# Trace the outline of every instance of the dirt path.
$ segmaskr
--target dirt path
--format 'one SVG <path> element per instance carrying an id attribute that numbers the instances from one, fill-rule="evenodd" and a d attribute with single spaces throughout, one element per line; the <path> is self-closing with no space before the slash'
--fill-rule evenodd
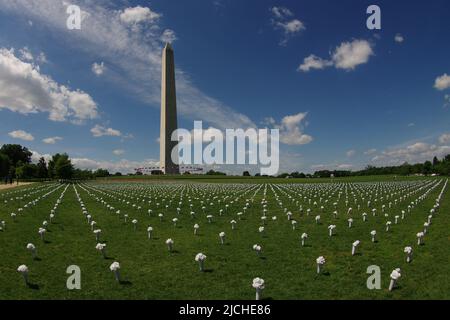
<path id="1" fill-rule="evenodd" d="M 19 186 L 23 186 L 31 184 L 33 182 L 20 182 L 18 186 L 16 183 L 10 184 L 0 184 L 0 190 L 11 189 Z"/>

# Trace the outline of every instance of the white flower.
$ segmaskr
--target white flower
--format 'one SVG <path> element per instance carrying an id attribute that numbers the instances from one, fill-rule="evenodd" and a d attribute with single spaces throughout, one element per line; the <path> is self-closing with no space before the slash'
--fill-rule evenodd
<path id="1" fill-rule="evenodd" d="M 96 250 L 101 251 L 106 247 L 106 244 L 98 243 L 97 242 L 96 248 L 95 246 Z"/>
<path id="2" fill-rule="evenodd" d="M 132 221 L 133 224 L 137 224 L 138 222 L 138 220 L 134 219 Z"/>
<path id="3" fill-rule="evenodd" d="M 253 288 L 261 290 L 265 288 L 264 280 L 262 278 L 258 278 L 258 277 L 253 279 L 253 283 L 252 284 Z"/>
<path id="4" fill-rule="evenodd" d="M 376 230 L 374 230 L 369 233 L 373 236 L 375 236 L 377 234 Z"/>
<path id="5" fill-rule="evenodd" d="M 25 265 L 20 265 L 17 270 L 19 272 L 24 273 L 28 273 L 28 271 L 29 271 L 27 266 Z"/>
<path id="6" fill-rule="evenodd" d="M 413 249 L 411 248 L 413 247 L 408 246 L 404 248 L 404 252 L 408 254 L 411 254 Z"/>
<path id="7" fill-rule="evenodd" d="M 34 244 L 30 243 L 28 243 L 26 247 L 27 249 L 32 251 L 36 249 L 35 248 Z"/>
<path id="8" fill-rule="evenodd" d="M 195 257 L 195 261 L 200 262 L 200 261 L 204 261 L 205 260 L 207 256 L 202 253 L 198 253 Z"/>
<path id="9" fill-rule="evenodd" d="M 322 256 L 321 256 L 316 259 L 316 263 L 320 265 L 324 265 L 326 261 L 324 257 Z"/>
<path id="10" fill-rule="evenodd" d="M 259 226 L 259 231 L 260 233 L 264 232 L 265 228 L 261 226 L 260 228 Z"/>
<path id="11" fill-rule="evenodd" d="M 109 266 L 111 267 L 109 267 L 111 271 L 116 271 L 120 269 L 120 265 L 119 262 L 114 262 Z"/>
<path id="12" fill-rule="evenodd" d="M 153 229 L 150 225 L 147 229 L 148 232 L 152 232 L 153 230 Z"/>
<path id="13" fill-rule="evenodd" d="M 225 238 L 225 232 L 220 232 L 219 235 L 219 237 L 223 238 L 224 236 Z"/>
<path id="14" fill-rule="evenodd" d="M 391 279 L 394 280 L 398 280 L 401 276 L 401 272 L 400 268 L 396 268 L 395 271 L 394 269 L 390 275 Z"/>
<path id="15" fill-rule="evenodd" d="M 355 240 L 357 241 L 353 242 L 352 246 L 355 247 L 357 247 L 360 243 L 360 241 L 359 240 Z"/>
<path id="16" fill-rule="evenodd" d="M 262 247 L 256 244 L 254 245 L 253 246 L 253 250 L 257 251 L 258 252 L 262 250 Z"/>
<path id="17" fill-rule="evenodd" d="M 307 233 L 303 233 L 301 236 L 302 239 L 307 239 L 308 238 L 308 234 Z"/>
<path id="18" fill-rule="evenodd" d="M 175 242 L 170 238 L 166 240 L 166 244 L 169 245 L 171 245 Z"/>

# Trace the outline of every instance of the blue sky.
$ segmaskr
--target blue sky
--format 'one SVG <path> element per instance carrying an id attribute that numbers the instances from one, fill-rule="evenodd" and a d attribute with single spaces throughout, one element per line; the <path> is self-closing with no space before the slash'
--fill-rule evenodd
<path id="1" fill-rule="evenodd" d="M 158 158 L 160 56 L 164 40 L 172 40 L 176 61 L 180 127 L 193 128 L 193 120 L 203 120 L 205 127 L 227 128 L 270 125 L 281 129 L 280 171 L 312 171 L 323 168 L 359 169 L 367 164 L 380 165 L 420 161 L 450 153 L 450 41 L 450 4 L 446 1 L 432 1 L 427 4 L 405 1 L 233 1 L 229 0 L 203 1 L 56 1 L 0 0 L 0 139 L 0 143 L 21 143 L 34 151 L 36 156 L 67 151 L 78 166 L 85 168 L 105 167 L 113 171 L 131 172 L 134 167 L 156 163 Z M 80 6 L 84 17 L 81 30 L 67 30 L 65 9 L 69 2 Z M 375 2 L 381 9 L 381 30 L 368 30 L 366 8 Z"/>

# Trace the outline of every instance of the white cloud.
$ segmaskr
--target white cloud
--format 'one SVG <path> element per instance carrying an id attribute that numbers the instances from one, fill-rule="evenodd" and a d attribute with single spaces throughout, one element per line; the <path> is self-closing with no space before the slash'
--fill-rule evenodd
<path id="1" fill-rule="evenodd" d="M 151 8 L 138 6 L 136 7 L 130 8 L 126 8 L 120 15 L 120 20 L 125 23 L 128 24 L 135 24 L 148 22 L 151 23 L 156 22 L 161 16 L 161 14 L 155 12 L 150 9 Z"/>
<path id="2" fill-rule="evenodd" d="M 40 27 L 61 35 L 59 44 L 94 56 L 98 59 L 105 62 L 109 70 L 115 70 L 114 76 L 109 79 L 144 102 L 156 108 L 160 108 L 160 93 L 161 59 L 162 46 L 160 41 L 161 31 L 158 24 L 146 25 L 137 32 L 120 18 L 123 12 L 90 0 L 82 0 L 76 1 L 85 11 L 82 32 L 72 32 L 65 27 L 67 17 L 65 3 L 51 0 L 15 0 L 15 1 L 0 1 L 0 10 L 11 15 L 16 15 L 39 22 Z M 177 68 L 177 98 L 179 114 L 190 119 L 202 120 L 218 128 L 242 128 L 255 127 L 254 123 L 247 117 L 214 98 L 207 95 L 194 85 L 190 79 L 181 68 Z M 135 21 L 128 14 L 123 17 L 127 21 Z"/>
<path id="3" fill-rule="evenodd" d="M 118 130 L 111 128 L 107 128 L 97 124 L 90 130 L 94 137 L 110 136 L 114 136 L 118 137 L 122 136 L 122 133 Z"/>
<path id="4" fill-rule="evenodd" d="M 395 42 L 400 43 L 404 42 L 404 37 L 400 34 L 396 34 L 394 38 Z"/>
<path id="5" fill-rule="evenodd" d="M 352 40 L 354 41 L 341 43 L 333 52 L 329 60 L 318 57 L 312 54 L 304 59 L 303 63 L 298 67 L 297 71 L 309 72 L 312 69 L 323 69 L 327 67 L 333 66 L 338 69 L 352 70 L 359 65 L 367 63 L 369 59 L 374 53 L 370 43 L 365 40 Z"/>
<path id="6" fill-rule="evenodd" d="M 369 42 L 365 40 L 354 40 L 351 42 L 347 42 L 341 43 L 341 45 L 337 47 L 332 57 L 335 67 L 341 69 L 348 70 L 352 70 L 357 66 L 368 62 L 370 56 L 373 55 L 373 51 Z"/>
<path id="7" fill-rule="evenodd" d="M 52 159 L 52 156 L 49 154 L 42 154 L 36 151 L 30 150 L 31 154 L 32 152 L 31 161 L 34 163 L 38 163 L 40 159 L 41 158 L 43 157 L 46 161 L 47 162 Z"/>
<path id="8" fill-rule="evenodd" d="M 60 85 L 48 76 L 41 74 L 38 66 L 21 60 L 15 56 L 13 49 L 0 48 L 0 108 L 8 109 L 14 112 L 25 114 L 44 112 L 49 114 L 49 119 L 55 121 L 82 121 L 88 119 L 93 119 L 98 116 L 97 105 L 89 95 L 80 90 L 72 91 L 64 85 Z"/>
<path id="9" fill-rule="evenodd" d="M 297 71 L 301 71 L 306 72 L 310 71 L 312 69 L 324 69 L 325 67 L 333 65 L 333 61 L 325 60 L 312 54 L 311 55 L 305 58 L 302 64 L 298 67 Z"/>
<path id="10" fill-rule="evenodd" d="M 417 142 L 403 147 L 390 148 L 384 151 L 379 155 L 375 156 L 372 160 L 374 162 L 381 165 L 397 165 L 401 164 L 405 162 L 412 163 L 423 162 L 431 159 L 435 156 L 439 158 L 444 156 L 450 153 L 450 146 L 446 145 L 440 145 L 440 146 L 423 142 Z M 446 141 L 445 136 L 443 141 Z"/>
<path id="11" fill-rule="evenodd" d="M 106 68 L 104 64 L 104 62 L 100 62 L 102 63 L 95 63 L 93 64 L 91 69 L 93 73 L 97 76 L 101 76 L 105 72 Z"/>
<path id="12" fill-rule="evenodd" d="M 293 14 L 288 8 L 284 7 L 279 7 L 273 6 L 275 7 L 270 8 L 270 10 L 275 18 L 280 19 L 285 19 L 291 16 L 293 16 Z"/>
<path id="13" fill-rule="evenodd" d="M 100 168 L 107 169 L 111 173 L 120 172 L 124 174 L 129 173 L 134 173 L 136 168 L 147 167 L 155 167 L 159 166 L 159 161 L 151 159 L 144 161 L 132 161 L 124 159 L 117 162 L 107 161 L 103 161 L 95 160 L 87 158 L 73 158 L 72 162 L 76 168 L 87 170 L 95 170 Z"/>
<path id="14" fill-rule="evenodd" d="M 371 149 L 370 149 L 364 152 L 365 155 L 372 155 L 376 153 L 377 151 L 377 149 L 373 148 Z"/>
<path id="15" fill-rule="evenodd" d="M 177 39 L 176 35 L 174 31 L 170 29 L 165 29 L 160 38 L 160 40 L 164 43 L 172 43 L 177 40 Z"/>
<path id="16" fill-rule="evenodd" d="M 113 154 L 119 156 L 124 154 L 125 152 L 124 150 L 120 149 L 115 149 L 117 150 L 113 150 Z"/>
<path id="17" fill-rule="evenodd" d="M 450 88 L 450 76 L 445 73 L 443 75 L 436 78 L 435 81 L 434 88 L 436 88 L 438 90 L 444 90 Z"/>
<path id="18" fill-rule="evenodd" d="M 49 144 L 56 144 L 58 140 L 59 141 L 63 140 L 63 138 L 57 136 L 53 137 L 49 137 L 42 140 L 44 143 Z"/>
<path id="19" fill-rule="evenodd" d="M 19 50 L 20 56 L 20 58 L 24 61 L 28 61 L 30 62 L 34 60 L 34 58 L 32 54 L 27 47 L 25 47 Z"/>
<path id="20" fill-rule="evenodd" d="M 9 132 L 8 135 L 13 138 L 18 139 L 20 139 L 26 141 L 33 141 L 34 139 L 33 135 L 22 130 L 14 130 L 16 131 Z"/>
<path id="21" fill-rule="evenodd" d="M 297 19 L 295 19 L 285 22 L 280 22 L 280 21 L 276 23 L 276 26 L 281 27 L 279 28 L 283 29 L 286 34 L 295 33 L 305 29 L 304 23 Z"/>
<path id="22" fill-rule="evenodd" d="M 356 153 L 356 151 L 354 150 L 350 150 L 346 152 L 347 157 L 353 157 Z"/>
<path id="23" fill-rule="evenodd" d="M 280 128 L 280 141 L 285 144 L 290 145 L 302 145 L 307 144 L 313 141 L 313 137 L 309 135 L 303 133 L 303 126 L 302 122 L 306 119 L 307 113 L 299 113 L 295 115 L 290 115 L 283 118 L 280 125 L 275 127 Z"/>
<path id="24" fill-rule="evenodd" d="M 410 123 L 406 126 L 410 127 L 414 127 L 415 125 L 415 123 L 411 123 L 413 122 Z"/>
<path id="25" fill-rule="evenodd" d="M 446 134 L 442 134 L 439 138 L 439 143 L 444 144 L 450 143 L 450 133 L 444 133 Z"/>
<path id="26" fill-rule="evenodd" d="M 271 22 L 274 28 L 275 29 L 279 29 L 283 31 L 284 35 L 279 44 L 283 46 L 287 45 L 287 43 L 291 37 L 301 31 L 306 29 L 304 23 L 298 19 L 292 18 L 293 14 L 290 10 L 284 7 L 271 7 L 270 11 L 272 15 Z"/>

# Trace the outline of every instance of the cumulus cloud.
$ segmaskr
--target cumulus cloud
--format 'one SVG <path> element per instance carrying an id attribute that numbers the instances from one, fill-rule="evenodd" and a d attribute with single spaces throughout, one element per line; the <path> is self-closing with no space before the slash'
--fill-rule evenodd
<path id="1" fill-rule="evenodd" d="M 400 33 L 396 34 L 394 38 L 395 42 L 400 43 L 404 42 L 404 37 L 400 34 L 398 34 Z"/>
<path id="2" fill-rule="evenodd" d="M 274 127 L 280 129 L 280 142 L 289 145 L 302 145 L 307 144 L 313 141 L 313 137 L 309 135 L 303 133 L 304 123 L 307 113 L 299 113 L 298 114 L 285 116 L 281 121 L 281 125 L 277 125 Z"/>
<path id="3" fill-rule="evenodd" d="M 165 29 L 160 38 L 163 43 L 172 43 L 177 40 L 177 39 L 176 35 L 174 31 L 170 29 Z"/>
<path id="4" fill-rule="evenodd" d="M 367 63 L 372 55 L 374 54 L 371 44 L 366 40 L 356 39 L 350 42 L 343 42 L 338 46 L 335 49 L 332 53 L 330 59 L 323 59 L 312 54 L 304 59 L 303 63 L 298 67 L 298 71 L 308 72 L 312 69 L 323 69 L 327 67 L 333 66 L 338 69 L 343 69 L 348 71 L 354 69 L 359 65 Z"/>
<path id="5" fill-rule="evenodd" d="M 436 78 L 435 81 L 434 88 L 436 88 L 438 90 L 444 90 L 450 88 L 450 76 L 445 73 L 443 75 Z"/>
<path id="6" fill-rule="evenodd" d="M 57 136 L 53 137 L 49 137 L 42 140 L 44 143 L 49 144 L 56 144 L 58 140 L 59 141 L 63 140 L 63 138 Z"/>
<path id="7" fill-rule="evenodd" d="M 306 57 L 301 65 L 299 66 L 297 71 L 301 71 L 306 72 L 310 71 L 312 69 L 324 69 L 325 67 L 332 66 L 334 62 L 327 60 L 323 59 L 312 54 L 310 56 Z"/>
<path id="8" fill-rule="evenodd" d="M 450 146 L 446 145 L 439 145 L 431 144 L 423 142 L 417 142 L 403 147 L 389 148 L 373 158 L 372 161 L 379 164 L 388 165 L 396 165 L 401 164 L 405 162 L 411 163 L 422 162 L 429 160 L 436 156 L 437 158 L 442 157 L 450 153 Z M 445 136 L 442 140 L 446 141 Z"/>
<path id="9" fill-rule="evenodd" d="M 50 77 L 40 73 L 40 68 L 32 63 L 23 61 L 16 56 L 13 49 L 0 48 L 0 109 L 6 109 L 24 114 L 43 112 L 49 114 L 49 119 L 55 121 L 65 121 L 69 120 L 73 122 L 96 118 L 98 116 L 97 105 L 90 95 L 80 90 L 73 91 L 63 85 L 59 85 Z"/>
<path id="10" fill-rule="evenodd" d="M 20 58 L 25 61 L 33 61 L 34 59 L 33 55 L 32 54 L 27 47 L 23 47 L 25 48 L 19 49 Z"/>
<path id="11" fill-rule="evenodd" d="M 293 14 L 288 8 L 283 7 L 279 7 L 273 6 L 270 10 L 272 16 L 271 21 L 275 29 L 279 29 L 283 31 L 284 35 L 279 44 L 283 46 L 287 45 L 287 43 L 291 37 L 301 31 L 306 29 L 304 23 L 298 19 L 292 18 Z"/>
<path id="12" fill-rule="evenodd" d="M 106 68 L 104 64 L 104 62 L 100 62 L 102 63 L 93 63 L 92 67 L 91 68 L 92 72 L 97 76 L 101 76 L 105 72 Z"/>
<path id="13" fill-rule="evenodd" d="M 150 8 L 146 7 L 137 6 L 128 8 L 121 12 L 120 17 L 121 21 L 127 24 L 135 24 L 148 22 L 151 23 L 156 22 L 161 16 L 161 14 L 154 12 Z"/>
<path id="14" fill-rule="evenodd" d="M 8 135 L 13 138 L 22 140 L 27 141 L 33 141 L 34 139 L 33 135 L 23 130 L 14 130 L 16 131 L 9 132 Z"/>
<path id="15" fill-rule="evenodd" d="M 450 143 L 450 133 L 444 133 L 446 134 L 442 134 L 439 138 L 439 143 L 442 144 L 446 144 Z"/>
<path id="16" fill-rule="evenodd" d="M 334 62 L 335 67 L 340 69 L 351 70 L 357 66 L 368 62 L 370 56 L 373 55 L 373 51 L 369 42 L 365 40 L 354 40 L 351 42 L 347 42 L 341 43 L 341 45 L 337 47 L 332 57 Z"/>
<path id="17" fill-rule="evenodd" d="M 275 18 L 280 19 L 285 19 L 291 16 L 293 16 L 293 14 L 288 8 L 284 7 L 279 7 L 275 6 L 271 8 L 270 9 L 270 10 Z"/>
<path id="18" fill-rule="evenodd" d="M 94 137 L 111 136 L 119 137 L 122 136 L 122 133 L 118 130 L 111 128 L 107 128 L 97 124 L 90 130 L 92 134 Z"/>
<path id="19" fill-rule="evenodd" d="M 73 158 L 72 162 L 76 168 L 87 170 L 96 170 L 100 168 L 107 169 L 110 173 L 120 172 L 124 174 L 129 173 L 134 173 L 136 168 L 149 167 L 159 167 L 159 161 L 150 159 L 143 161 L 132 161 L 124 159 L 116 162 L 110 161 L 105 161 L 97 160 L 86 158 Z"/>
<path id="20" fill-rule="evenodd" d="M 40 159 L 40 158 L 44 158 L 46 162 L 47 162 L 52 159 L 52 156 L 49 154 L 42 154 L 36 151 L 30 150 L 31 154 L 32 152 L 31 161 L 34 163 L 38 163 Z"/>
<path id="21" fill-rule="evenodd" d="M 118 10 L 107 5 L 108 1 L 100 1 L 80 0 L 76 3 L 83 8 L 84 16 L 82 23 L 82 32 L 72 32 L 66 28 L 66 5 L 63 1 L 45 0 L 36 1 L 32 0 L 17 0 L 13 1 L 0 1 L 0 10 L 11 15 L 15 15 L 38 22 L 41 27 L 61 35 L 59 44 L 67 46 L 94 56 L 100 61 L 104 61 L 109 70 L 114 70 L 116 74 L 108 81 L 113 81 L 122 88 L 145 103 L 160 108 L 160 93 L 161 59 L 162 45 L 160 40 L 162 32 L 157 18 L 162 15 L 150 9 Z M 242 128 L 255 127 L 254 123 L 245 115 L 238 112 L 216 99 L 204 93 L 195 85 L 181 68 L 177 68 L 177 106 L 180 115 L 192 119 L 205 121 L 219 128 Z"/>

